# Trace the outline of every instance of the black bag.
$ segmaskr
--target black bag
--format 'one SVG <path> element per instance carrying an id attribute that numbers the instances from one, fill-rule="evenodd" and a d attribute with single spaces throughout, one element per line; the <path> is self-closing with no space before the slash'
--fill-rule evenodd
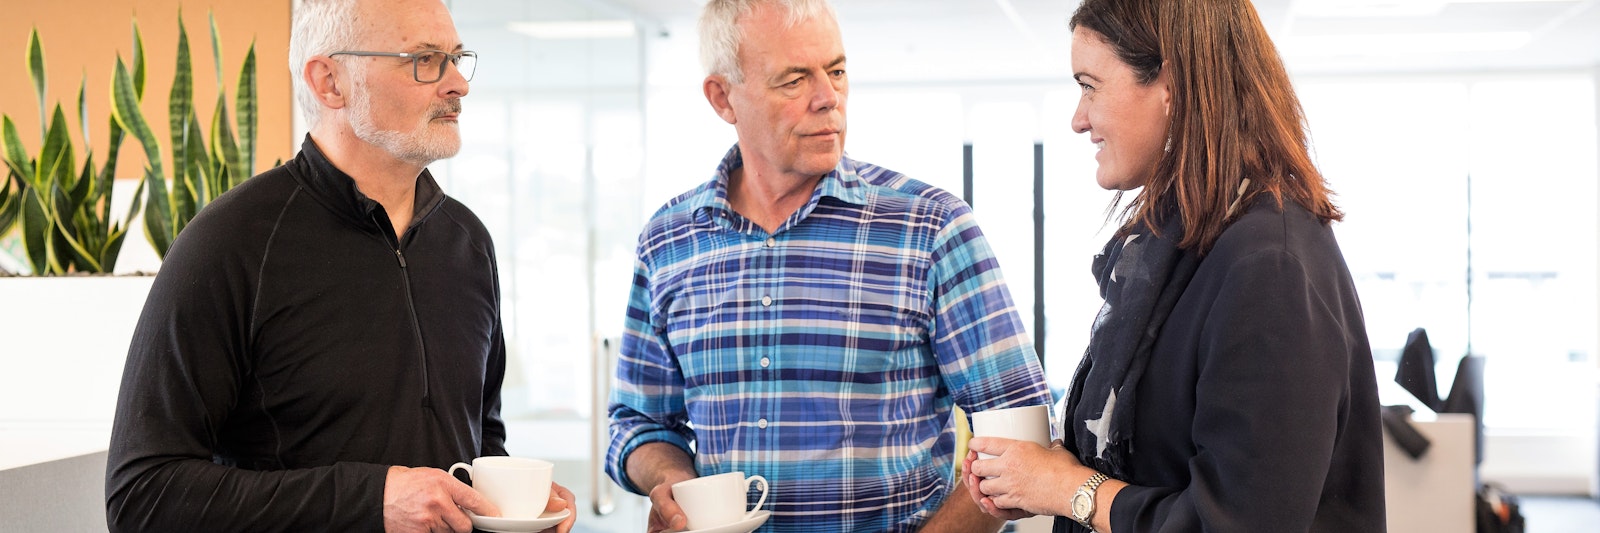
<path id="1" fill-rule="evenodd" d="M 1476 533 L 1525 533 L 1525 522 L 1520 510 L 1520 504 L 1517 498 L 1496 484 L 1485 483 L 1476 494 Z"/>

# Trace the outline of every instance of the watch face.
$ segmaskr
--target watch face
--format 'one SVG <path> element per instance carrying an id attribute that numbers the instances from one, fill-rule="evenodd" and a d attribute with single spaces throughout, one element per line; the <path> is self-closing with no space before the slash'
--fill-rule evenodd
<path id="1" fill-rule="evenodd" d="M 1086 493 L 1079 492 L 1071 499 L 1071 504 L 1074 517 L 1082 518 L 1089 516 L 1093 509 L 1093 501 Z"/>

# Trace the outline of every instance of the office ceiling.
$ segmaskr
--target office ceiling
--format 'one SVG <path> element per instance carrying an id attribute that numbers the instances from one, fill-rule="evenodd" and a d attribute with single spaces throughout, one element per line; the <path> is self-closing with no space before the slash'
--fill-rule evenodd
<path id="1" fill-rule="evenodd" d="M 1600 0 L 1258 0 L 1255 5 L 1293 72 L 1298 75 L 1507 71 L 1600 68 Z M 1062 82 L 1070 75 L 1066 21 L 1077 4 L 1075 0 L 833 0 L 842 24 L 855 83 L 1000 83 L 1029 81 Z M 509 22 L 628 19 L 639 22 L 647 40 L 693 40 L 694 21 L 703 0 L 453 0 L 464 36 L 525 39 L 503 29 Z M 545 41 L 529 46 L 559 48 L 560 42 Z M 666 48 L 692 57 L 693 47 Z"/>

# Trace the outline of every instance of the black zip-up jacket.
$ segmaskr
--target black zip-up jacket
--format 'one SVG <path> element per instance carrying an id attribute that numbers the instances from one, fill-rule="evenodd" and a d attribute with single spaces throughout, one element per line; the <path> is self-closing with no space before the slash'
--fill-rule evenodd
<path id="1" fill-rule="evenodd" d="M 417 179 L 415 217 L 398 241 L 382 206 L 361 194 L 350 177 L 333 166 L 308 136 L 298 156 L 239 185 L 207 206 L 179 235 L 154 282 L 133 337 L 122 380 L 107 466 L 107 512 L 110 531 L 383 531 L 382 500 L 389 465 L 443 467 L 483 455 L 504 455 L 505 428 L 499 414 L 505 358 L 495 257 L 488 231 L 464 205 L 444 195 L 426 170 Z"/>

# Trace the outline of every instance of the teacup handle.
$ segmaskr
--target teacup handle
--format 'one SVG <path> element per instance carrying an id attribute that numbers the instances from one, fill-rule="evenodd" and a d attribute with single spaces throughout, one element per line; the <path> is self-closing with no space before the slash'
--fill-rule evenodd
<path id="1" fill-rule="evenodd" d="M 467 463 L 457 462 L 448 469 L 448 473 L 453 477 L 457 469 L 463 469 L 467 471 L 469 475 L 469 478 L 472 478 L 474 473 L 471 465 Z"/>
<path id="2" fill-rule="evenodd" d="M 747 494 L 752 483 L 759 480 L 761 484 L 761 495 L 758 501 L 752 509 L 745 513 L 746 518 L 750 517 L 759 511 L 767 498 L 770 486 L 767 480 L 763 477 L 759 475 L 753 475 L 745 479 L 745 491 Z"/>

